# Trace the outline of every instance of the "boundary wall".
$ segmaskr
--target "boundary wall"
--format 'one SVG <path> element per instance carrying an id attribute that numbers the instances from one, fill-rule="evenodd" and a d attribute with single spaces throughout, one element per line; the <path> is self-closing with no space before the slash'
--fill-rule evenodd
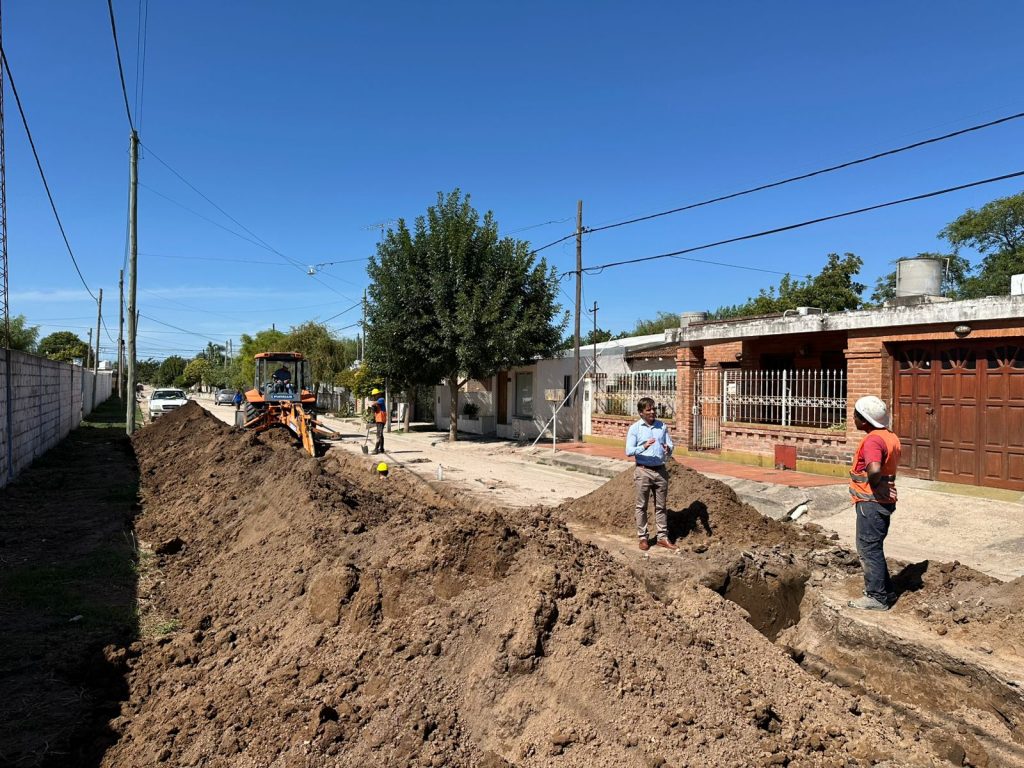
<path id="1" fill-rule="evenodd" d="M 108 399 L 112 392 L 112 373 L 104 370 L 94 376 L 93 372 L 72 364 L 56 361 L 19 351 L 9 351 L 10 366 L 8 370 L 8 351 L 0 348 L 0 489 L 36 459 L 53 447 L 80 425 L 82 418 L 92 412 L 94 389 L 96 406 Z"/>

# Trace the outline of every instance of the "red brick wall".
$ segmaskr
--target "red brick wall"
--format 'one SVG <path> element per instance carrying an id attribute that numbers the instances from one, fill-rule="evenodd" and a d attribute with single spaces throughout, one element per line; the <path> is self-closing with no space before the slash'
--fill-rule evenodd
<path id="1" fill-rule="evenodd" d="M 742 353 L 742 340 L 732 342 L 708 346 L 704 347 L 704 355 L 705 365 L 710 366 L 715 364 L 728 363 L 736 363 L 737 359 L 736 355 Z"/>
<path id="2" fill-rule="evenodd" d="M 798 460 L 843 464 L 849 462 L 852 449 L 849 436 L 843 432 L 827 430 L 803 430 L 791 428 L 775 428 L 768 426 L 733 424 L 723 424 L 722 429 L 722 450 L 767 455 L 774 455 L 774 445 L 785 445 L 795 447 Z"/>
<path id="3" fill-rule="evenodd" d="M 621 438 L 624 441 L 630 426 L 636 419 L 624 417 L 591 415 L 591 430 L 593 435 L 598 436 Z"/>

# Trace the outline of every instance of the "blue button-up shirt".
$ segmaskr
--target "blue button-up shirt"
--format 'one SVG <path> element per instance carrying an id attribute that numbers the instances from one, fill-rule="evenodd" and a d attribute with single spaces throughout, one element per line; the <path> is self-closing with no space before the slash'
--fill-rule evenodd
<path id="1" fill-rule="evenodd" d="M 667 457 L 671 455 L 674 446 L 668 430 L 664 423 L 657 419 L 649 426 L 641 418 L 629 428 L 626 440 L 626 455 L 634 457 L 637 464 L 648 466 L 658 466 L 664 464 Z M 644 443 L 652 437 L 656 440 L 650 447 L 644 448 Z"/>

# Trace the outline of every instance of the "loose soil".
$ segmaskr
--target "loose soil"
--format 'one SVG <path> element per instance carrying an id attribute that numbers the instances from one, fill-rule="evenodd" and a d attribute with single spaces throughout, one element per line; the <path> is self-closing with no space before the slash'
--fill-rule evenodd
<path id="1" fill-rule="evenodd" d="M 140 636 L 105 648 L 105 663 L 126 685 L 119 712 L 106 724 L 117 740 L 103 753 L 102 766 L 822 766 L 1024 765 L 1024 706 L 1012 671 L 1021 669 L 1020 582 L 1004 585 L 956 564 L 918 563 L 899 569 L 900 599 L 892 612 L 865 617 L 844 607 L 859 588 L 857 558 L 820 529 L 775 523 L 739 502 L 731 489 L 682 466 L 672 467 L 671 530 L 682 551 L 640 553 L 632 532 L 632 484 L 629 470 L 589 495 L 558 508 L 497 509 L 400 470 L 380 479 L 369 458 L 333 451 L 316 460 L 296 449 L 287 433 L 241 434 L 191 404 L 138 432 L 133 441 L 140 474 L 142 510 L 134 529 L 143 546 L 139 582 Z"/>

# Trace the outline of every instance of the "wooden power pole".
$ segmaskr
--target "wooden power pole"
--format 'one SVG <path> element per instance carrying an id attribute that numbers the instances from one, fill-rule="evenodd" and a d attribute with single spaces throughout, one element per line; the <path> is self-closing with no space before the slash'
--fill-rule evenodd
<path id="1" fill-rule="evenodd" d="M 130 140 L 130 178 L 129 201 L 129 285 L 128 308 L 128 333 L 126 359 L 128 374 L 126 384 L 127 389 L 126 406 L 126 431 L 129 436 L 136 430 L 136 374 L 135 370 L 136 354 L 137 323 L 138 315 L 136 305 L 137 283 L 137 195 L 138 173 L 138 146 L 139 142 L 137 134 L 133 129 Z"/>
<path id="2" fill-rule="evenodd" d="M 98 292 L 97 311 L 97 319 L 93 371 L 93 384 L 91 412 L 95 410 L 97 402 L 97 386 L 100 344 L 100 333 L 102 318 L 102 308 L 103 292 L 101 287 Z"/>
<path id="3" fill-rule="evenodd" d="M 123 270 L 119 270 L 119 327 L 117 349 L 117 369 L 118 395 L 125 403 L 125 380 L 124 357 L 124 275 Z"/>
<path id="4" fill-rule="evenodd" d="M 582 221 L 583 201 L 579 199 L 577 211 L 576 250 L 575 320 L 574 325 L 574 354 L 575 370 L 574 383 L 577 388 L 572 401 L 573 442 L 579 442 L 581 438 L 581 407 L 582 403 L 579 397 L 579 384 L 581 371 L 580 360 L 580 325 L 582 278 L 582 240 L 583 228 Z"/>

